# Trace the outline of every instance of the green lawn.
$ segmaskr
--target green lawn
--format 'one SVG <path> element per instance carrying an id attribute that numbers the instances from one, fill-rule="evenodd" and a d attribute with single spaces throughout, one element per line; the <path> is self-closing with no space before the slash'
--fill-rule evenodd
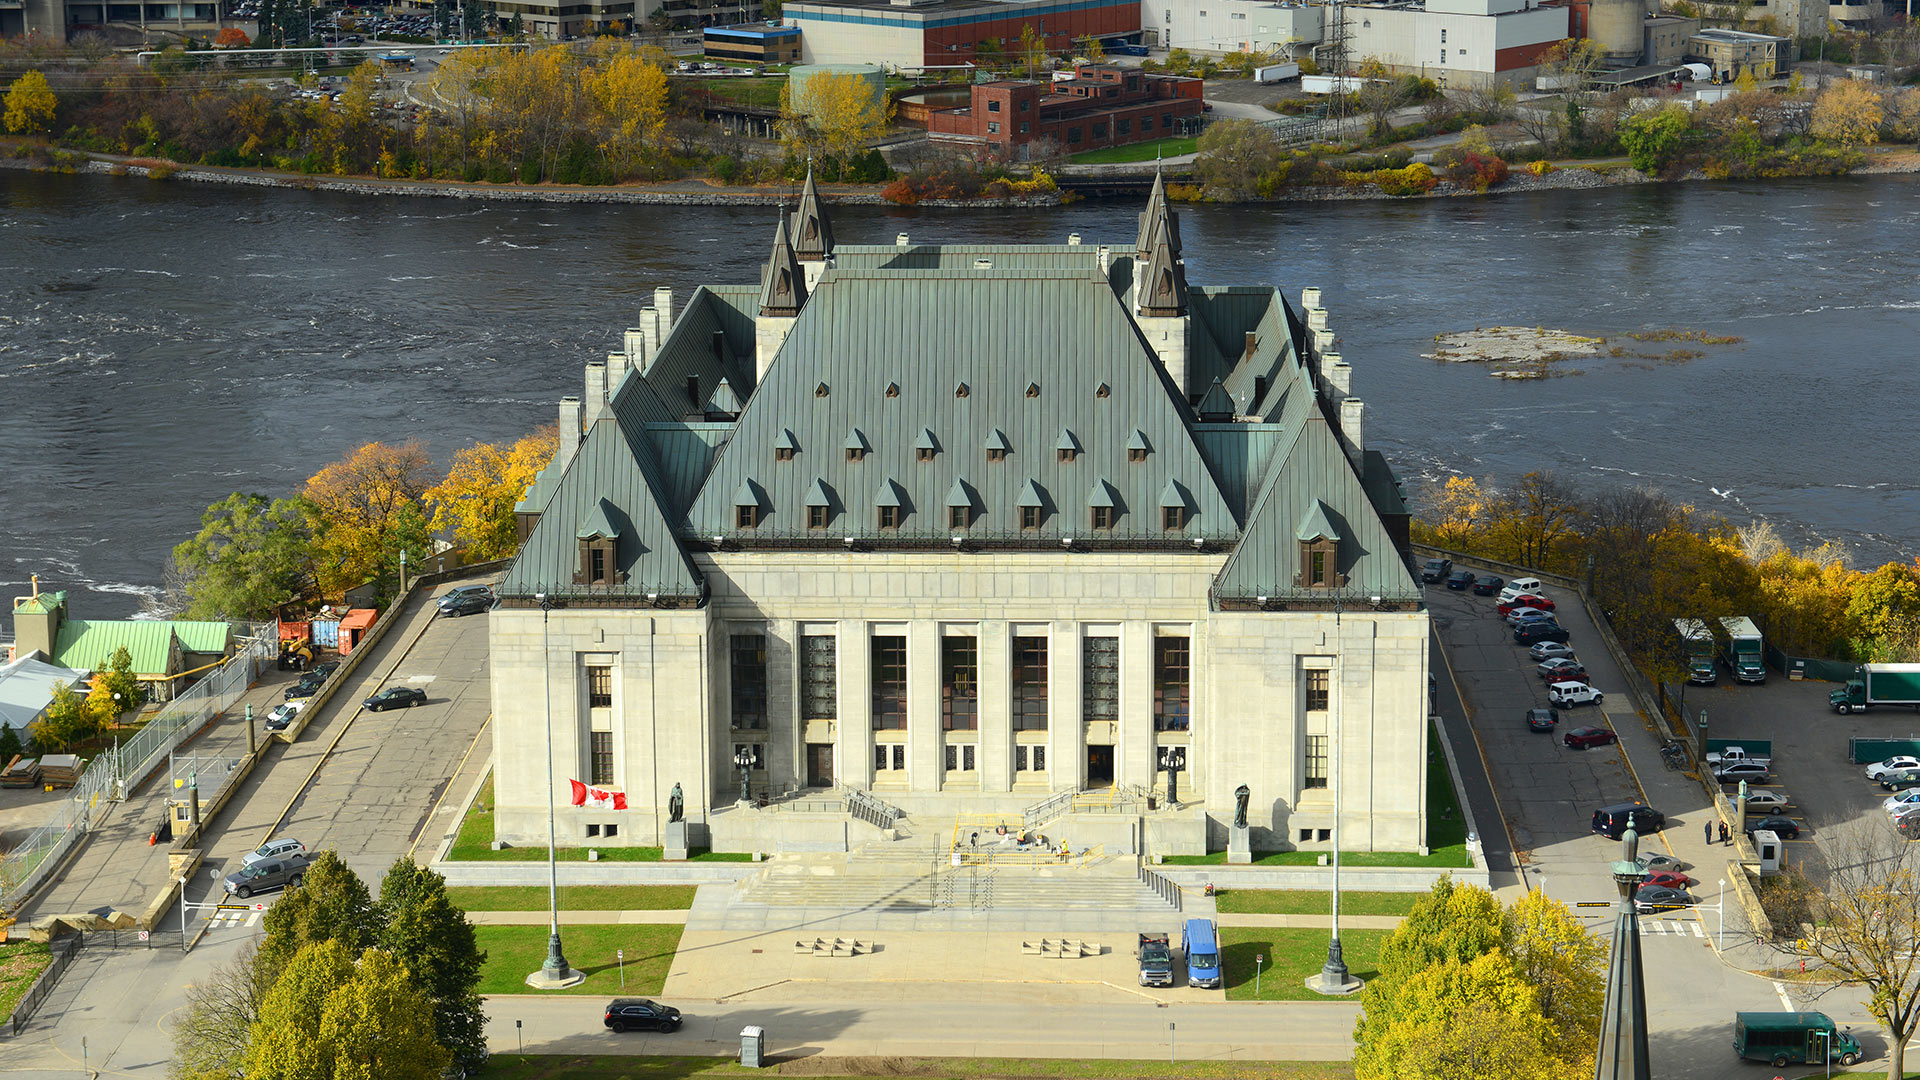
<path id="1" fill-rule="evenodd" d="M 1236 889 L 1216 893 L 1217 910 L 1221 914 L 1285 914 L 1324 915 L 1330 912 L 1330 892 L 1317 890 L 1278 890 Z M 1344 915 L 1403 916 L 1409 914 L 1414 904 L 1429 893 L 1423 892 L 1408 893 L 1367 891 L 1342 891 L 1340 912 Z"/>
<path id="2" fill-rule="evenodd" d="M 1327 958 L 1329 931 L 1318 929 L 1248 928 L 1226 926 L 1219 929 L 1229 1001 L 1293 1001 L 1326 1000 L 1305 986 L 1305 980 L 1321 970 Z M 1373 978 L 1379 949 L 1390 930 L 1348 930 L 1342 932 L 1343 959 L 1351 973 L 1364 981 Z M 1262 967 L 1258 980 L 1260 994 L 1256 995 L 1256 967 Z M 1256 965 L 1256 955 L 1265 957 L 1264 966 Z"/>
<path id="3" fill-rule="evenodd" d="M 768 1068 L 746 1069 L 723 1057 L 553 1056 L 496 1053 L 486 1066 L 487 1080 L 692 1080 L 702 1078 L 789 1075 L 826 1080 L 883 1075 L 953 1080 L 1178 1080 L 1352 1080 L 1351 1064 L 1343 1062 L 1167 1061 L 1133 1061 L 1109 1059 L 911 1058 L 827 1058 L 811 1056 L 792 1061 L 775 1060 Z"/>
<path id="4" fill-rule="evenodd" d="M 538 991 L 542 994 L 557 993 L 598 996 L 659 994 L 681 937 L 682 926 L 669 924 L 589 925 L 562 926 L 562 949 L 571 967 L 588 974 L 583 983 L 564 991 Z M 547 926 L 510 926 L 480 925 L 475 927 L 478 946 L 489 954 L 477 990 L 482 995 L 536 993 L 524 983 L 525 977 L 540 968 L 546 956 L 550 931 Z M 625 950 L 625 984 L 622 988 L 616 950 Z"/>
<path id="5" fill-rule="evenodd" d="M 1198 139 L 1190 137 L 1171 137 L 1082 152 L 1071 156 L 1070 161 L 1076 164 L 1102 164 L 1147 161 L 1162 156 L 1169 157 L 1196 153 Z"/>
<path id="6" fill-rule="evenodd" d="M 449 861 L 497 861 L 516 862 L 543 861 L 548 857 L 545 846 L 513 847 L 495 850 L 490 846 L 494 837 L 493 780 L 489 777 L 463 819 L 458 835 L 447 857 Z M 608 847 L 596 849 L 602 861 L 662 861 L 664 851 L 659 847 Z M 752 861 L 750 853 L 716 853 L 701 849 L 692 849 L 689 861 Z M 557 861 L 587 861 L 588 848 L 558 848 L 555 853 Z"/>
<path id="7" fill-rule="evenodd" d="M 642 886 L 565 886 L 558 889 L 558 906 L 565 911 L 682 910 L 690 908 L 698 886 L 684 885 Z M 549 892 L 546 886 L 495 886 L 491 887 L 455 887 L 446 889 L 450 902 L 467 911 L 546 911 L 549 903 Z"/>
<path id="8" fill-rule="evenodd" d="M 0 946 L 0 1017 L 10 1016 L 14 1008 L 40 974 L 51 962 L 50 946 L 43 943 L 19 942 Z"/>
<path id="9" fill-rule="evenodd" d="M 701 90 L 707 91 L 717 98 L 735 102 L 743 105 L 776 108 L 780 107 L 782 92 L 789 80 L 782 77 L 738 76 L 731 77 L 693 78 L 685 80 Z"/>

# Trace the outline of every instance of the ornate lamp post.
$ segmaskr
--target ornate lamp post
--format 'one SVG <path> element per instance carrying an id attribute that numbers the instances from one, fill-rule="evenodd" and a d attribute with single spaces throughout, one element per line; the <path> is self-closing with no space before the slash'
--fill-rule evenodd
<path id="1" fill-rule="evenodd" d="M 1186 768 L 1187 751 L 1185 747 L 1175 746 L 1160 747 L 1158 765 L 1167 775 L 1167 803 L 1170 808 L 1178 806 L 1177 774 Z"/>

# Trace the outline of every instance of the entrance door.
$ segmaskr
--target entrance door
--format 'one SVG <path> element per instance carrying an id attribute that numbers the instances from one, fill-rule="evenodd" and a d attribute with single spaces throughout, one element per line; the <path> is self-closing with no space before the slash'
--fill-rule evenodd
<path id="1" fill-rule="evenodd" d="M 809 787 L 830 787 L 833 783 L 833 744 L 807 744 L 807 782 Z"/>
<path id="2" fill-rule="evenodd" d="M 1089 744 L 1086 748 L 1087 755 L 1086 784 L 1088 788 L 1111 787 L 1114 779 L 1114 747 L 1110 744 Z"/>

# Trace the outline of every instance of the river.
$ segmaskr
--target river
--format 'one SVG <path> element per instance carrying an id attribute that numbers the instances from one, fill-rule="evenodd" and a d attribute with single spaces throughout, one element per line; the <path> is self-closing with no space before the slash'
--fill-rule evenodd
<path id="1" fill-rule="evenodd" d="M 237 489 L 281 496 L 362 440 L 422 438 L 440 461 L 471 441 L 511 439 L 552 418 L 559 395 L 577 392 L 581 363 L 614 347 L 657 283 L 685 298 L 699 283 L 755 281 L 773 229 L 765 208 L 480 203 L 0 172 L 0 584 L 18 596 L 31 574 L 74 593 L 75 616 L 105 618 L 155 611 L 171 546 L 195 532 L 203 507 Z M 1187 207 L 1180 210 L 1189 280 L 1217 284 L 1277 283 L 1296 302 L 1302 286 L 1319 285 L 1368 410 L 1367 438 L 1391 457 L 1413 493 L 1453 472 L 1504 479 L 1547 468 L 1581 484 L 1644 483 L 1741 523 L 1768 518 L 1794 546 L 1839 539 L 1867 566 L 1920 551 L 1920 485 L 1908 403 L 1920 401 L 1920 222 L 1914 178 L 1897 176 L 1797 182 L 1651 185 L 1467 199 Z M 1505 323 L 1607 335 L 1677 327 L 1744 338 L 1684 364 L 1594 359 L 1568 377 L 1519 382 L 1421 358 L 1437 333 Z M 971 211 L 843 207 L 832 211 L 840 242 L 889 242 L 897 232 L 945 242 L 1132 242 L 1138 205 L 1097 201 L 1057 209 Z"/>

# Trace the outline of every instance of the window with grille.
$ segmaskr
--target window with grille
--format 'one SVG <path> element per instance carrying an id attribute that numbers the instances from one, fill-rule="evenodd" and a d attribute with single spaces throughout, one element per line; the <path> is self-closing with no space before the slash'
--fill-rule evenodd
<path id="1" fill-rule="evenodd" d="M 588 574 L 590 583 L 601 583 L 607 579 L 607 553 L 604 548 L 597 546 L 589 548 L 588 553 L 589 559 Z"/>
<path id="2" fill-rule="evenodd" d="M 976 746 L 972 744 L 949 744 L 944 747 L 944 763 L 947 771 L 974 771 L 976 767 Z"/>
<path id="3" fill-rule="evenodd" d="M 1331 671 L 1325 669 L 1310 669 L 1305 672 L 1306 696 L 1306 710 L 1311 711 L 1325 711 L 1329 708 Z"/>
<path id="4" fill-rule="evenodd" d="M 1186 507 L 1163 507 L 1163 529 L 1167 531 L 1177 531 L 1183 529 L 1186 521 Z"/>
<path id="5" fill-rule="evenodd" d="M 1304 772 L 1304 787 L 1310 789 L 1326 788 L 1328 784 L 1328 736 L 1324 734 L 1306 736 L 1306 752 Z"/>
<path id="6" fill-rule="evenodd" d="M 941 638 L 942 716 L 944 731 L 978 729 L 978 658 L 977 639 L 970 637 L 955 636 Z"/>
<path id="7" fill-rule="evenodd" d="M 776 447 L 775 452 L 776 460 L 783 461 L 789 461 L 793 459 L 795 450 L 791 447 Z"/>
<path id="8" fill-rule="evenodd" d="M 758 729 L 767 727 L 767 660 L 766 639 L 763 634 L 734 634 L 730 640 L 730 669 L 732 704 L 732 727 L 742 729 Z"/>
<path id="9" fill-rule="evenodd" d="M 1115 637 L 1087 637 L 1083 639 L 1082 675 L 1083 719 L 1088 722 L 1103 721 L 1118 721 L 1118 677 L 1119 639 Z"/>
<path id="10" fill-rule="evenodd" d="M 589 708 L 612 707 L 612 670 L 610 666 L 595 665 L 586 668 L 586 674 Z"/>
<path id="11" fill-rule="evenodd" d="M 965 529 L 970 523 L 971 507 L 954 506 L 949 508 L 949 527 L 957 529 Z"/>
<path id="12" fill-rule="evenodd" d="M 1012 694 L 1012 722 L 1014 731 L 1043 731 L 1047 729 L 1048 665 L 1047 638 L 1043 636 L 1017 636 L 1013 639 Z"/>
<path id="13" fill-rule="evenodd" d="M 872 726 L 874 730 L 904 730 L 906 726 L 907 660 L 906 637 L 899 635 L 880 635 L 872 638 L 871 649 Z"/>
<path id="14" fill-rule="evenodd" d="M 986 451 L 987 459 L 991 462 L 1000 462 L 1005 460 L 1007 453 L 1006 449 L 996 448 L 990 448 Z"/>
<path id="15" fill-rule="evenodd" d="M 901 508 L 897 506 L 880 506 L 878 510 L 878 527 L 882 529 L 897 529 L 901 519 Z"/>
<path id="16" fill-rule="evenodd" d="M 1148 451 L 1143 447 L 1135 447 L 1128 450 L 1129 461 L 1134 463 L 1143 462 L 1148 458 Z"/>
<path id="17" fill-rule="evenodd" d="M 613 749 L 611 732 L 593 731 L 590 735 L 590 783 L 596 785 L 604 785 L 613 783 Z"/>
<path id="18" fill-rule="evenodd" d="M 905 771 L 905 746 L 897 744 L 892 745 L 876 745 L 875 750 L 875 770 L 880 771 Z"/>
<path id="19" fill-rule="evenodd" d="M 736 527 L 744 529 L 755 528 L 759 520 L 759 508 L 755 506 L 736 506 Z"/>
<path id="20" fill-rule="evenodd" d="M 1154 727 L 1156 731 L 1186 731 L 1190 729 L 1190 639 L 1183 637 L 1155 637 L 1154 642 Z"/>
<path id="21" fill-rule="evenodd" d="M 800 685 L 802 716 L 804 720 L 833 719 L 837 717 L 837 638 L 826 635 L 809 635 L 801 637 L 801 662 Z"/>
<path id="22" fill-rule="evenodd" d="M 828 508 L 820 505 L 808 506 L 808 527 L 816 529 L 826 527 L 828 520 Z"/>
<path id="23" fill-rule="evenodd" d="M 1040 525 L 1041 512 L 1039 507 L 1028 506 L 1020 508 L 1021 529 L 1037 529 Z"/>
<path id="24" fill-rule="evenodd" d="M 1112 507 L 1096 506 L 1091 508 L 1091 525 L 1093 529 L 1106 530 L 1112 529 L 1114 521 L 1114 511 Z"/>

